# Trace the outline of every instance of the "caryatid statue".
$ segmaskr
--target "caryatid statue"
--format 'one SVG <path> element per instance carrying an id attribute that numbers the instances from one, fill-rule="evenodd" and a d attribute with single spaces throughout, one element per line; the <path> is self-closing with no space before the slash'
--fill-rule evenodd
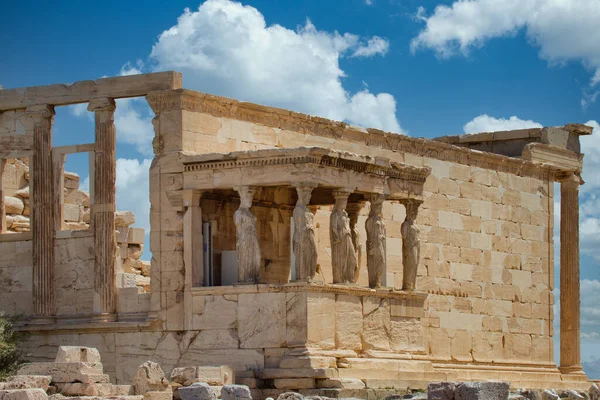
<path id="1" fill-rule="evenodd" d="M 352 238 L 352 233 L 350 227 L 350 220 L 346 211 L 347 202 L 350 193 L 343 191 L 334 191 L 335 203 L 330 218 L 330 235 L 333 279 L 333 283 L 354 283 L 356 269 L 358 268 L 357 258 Z"/>
<path id="2" fill-rule="evenodd" d="M 293 250 L 295 260 L 296 276 L 296 280 L 305 280 L 309 281 L 313 280 L 316 274 L 317 266 L 317 247 L 314 230 L 313 219 L 313 214 L 308 207 L 310 200 L 312 191 L 315 185 L 308 183 L 301 183 L 296 186 L 298 198 L 293 214 L 294 225 Z"/>
<path id="3" fill-rule="evenodd" d="M 234 189 L 239 193 L 240 199 L 240 207 L 234 214 L 234 220 L 236 227 L 236 245 L 238 265 L 238 282 L 258 283 L 260 279 L 261 254 L 258 237 L 256 229 L 256 218 L 250 209 L 252 206 L 252 198 L 257 189 L 247 186 L 241 186 Z"/>
<path id="4" fill-rule="evenodd" d="M 419 230 L 416 226 L 415 221 L 417 217 L 418 209 L 420 202 L 415 200 L 406 200 L 404 203 L 406 210 L 406 217 L 401 227 L 401 232 L 403 240 L 402 245 L 403 269 L 403 284 L 402 289 L 410 291 L 415 289 L 418 266 L 420 258 L 420 249 Z"/>
<path id="5" fill-rule="evenodd" d="M 373 194 L 370 199 L 370 212 L 365 224 L 367 235 L 367 239 L 366 243 L 367 249 L 367 263 L 369 287 L 374 288 L 380 287 L 382 283 L 382 278 L 385 271 L 387 258 L 386 253 L 386 228 L 383 220 L 382 211 L 384 195 L 377 194 Z"/>
<path id="6" fill-rule="evenodd" d="M 364 202 L 349 203 L 346 208 L 350 221 L 350 227 L 352 236 L 352 240 L 357 256 L 357 267 L 355 271 L 353 282 L 357 282 L 359 278 L 360 267 L 362 260 L 362 249 L 361 238 L 358 226 L 358 218 L 361 210 L 364 206 Z"/>

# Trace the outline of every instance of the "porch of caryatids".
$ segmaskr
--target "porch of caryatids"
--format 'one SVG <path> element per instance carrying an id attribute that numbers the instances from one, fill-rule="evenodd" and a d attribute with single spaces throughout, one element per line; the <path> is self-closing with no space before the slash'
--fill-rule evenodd
<path id="1" fill-rule="evenodd" d="M 37 105 L 26 108 L 26 114 L 33 122 L 33 154 L 31 162 L 31 210 L 33 269 L 33 300 L 35 315 L 42 317 L 50 317 L 55 315 L 56 307 L 55 302 L 54 279 L 55 200 L 52 155 L 52 126 L 55 113 L 53 105 Z"/>
<path id="2" fill-rule="evenodd" d="M 382 213 L 383 203 L 386 196 L 379 194 L 373 194 L 370 198 L 370 213 L 365 224 L 367 235 L 367 264 L 369 283 L 369 287 L 374 288 L 380 287 L 382 283 L 382 279 L 386 271 L 387 256 L 386 249 L 386 229 Z"/>
<path id="3" fill-rule="evenodd" d="M 298 199 L 293 212 L 294 229 L 292 242 L 295 264 L 296 280 L 300 280 L 313 281 L 317 272 L 317 246 L 314 229 L 314 216 L 312 211 L 309 207 L 312 192 L 316 185 L 309 182 L 301 182 L 295 185 Z"/>
<path id="4" fill-rule="evenodd" d="M 420 247 L 419 230 L 416 225 L 416 219 L 421 201 L 409 199 L 402 202 L 406 209 L 406 217 L 401 227 L 402 241 L 403 275 L 403 281 L 402 290 L 411 291 L 415 289 L 418 266 L 420 258 Z"/>
<path id="5" fill-rule="evenodd" d="M 236 245 L 238 264 L 238 281 L 244 283 L 258 283 L 260 279 L 261 253 L 256 226 L 257 218 L 251 210 L 253 197 L 257 190 L 256 187 L 244 186 L 234 188 L 238 193 L 240 197 L 240 207 L 234 214 L 234 222 L 236 226 Z"/>
<path id="6" fill-rule="evenodd" d="M 350 226 L 350 219 L 346 210 L 348 199 L 351 192 L 347 191 L 338 190 L 333 192 L 335 203 L 330 216 L 330 236 L 333 278 L 333 283 L 354 283 L 358 267 L 357 255 L 353 244 L 352 233 Z"/>
<path id="7" fill-rule="evenodd" d="M 96 144 L 94 170 L 94 203 L 91 210 L 91 217 L 94 235 L 95 249 L 94 274 L 94 297 L 93 312 L 102 318 L 111 319 L 116 311 L 116 274 L 115 265 L 117 248 L 115 234 L 115 214 L 116 154 L 116 129 L 114 123 L 114 112 L 116 108 L 114 99 L 103 98 L 91 100 L 88 105 L 88 111 L 95 112 L 95 134 Z"/>
<path id="8" fill-rule="evenodd" d="M 582 373 L 580 350 L 580 277 L 579 254 L 579 187 L 581 183 L 581 178 L 572 172 L 558 178 L 561 185 L 560 250 L 560 371 L 564 373 Z"/>

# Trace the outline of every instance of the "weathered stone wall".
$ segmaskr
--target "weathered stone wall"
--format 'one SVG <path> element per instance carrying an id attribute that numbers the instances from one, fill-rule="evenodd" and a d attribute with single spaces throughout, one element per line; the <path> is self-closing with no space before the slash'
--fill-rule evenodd
<path id="1" fill-rule="evenodd" d="M 421 231 L 422 251 L 417 288 L 430 293 L 423 322 L 425 330 L 425 347 L 434 360 L 535 363 L 552 364 L 553 246 L 553 183 L 547 170 L 523 161 L 501 156 L 484 154 L 422 139 L 400 138 L 374 130 L 349 129 L 344 125 L 302 115 L 187 91 L 149 94 L 148 99 L 157 114 L 155 148 L 158 155 L 151 172 L 153 272 L 163 285 L 154 296 L 154 310 L 163 310 L 162 318 L 167 329 L 181 329 L 184 324 L 184 308 L 183 227 L 172 225 L 166 216 L 178 210 L 167 194 L 182 189 L 181 165 L 177 160 L 177 151 L 201 153 L 235 151 L 279 147 L 317 146 L 378 157 L 387 157 L 394 161 L 433 168 L 425 187 L 425 202 L 420 208 L 417 222 Z M 398 204 L 387 204 L 384 208 L 388 239 L 388 284 L 399 288 L 402 280 L 400 227 L 405 217 L 404 207 Z M 331 279 L 329 239 L 329 210 L 321 207 L 315 218 L 319 248 L 319 262 L 327 280 Z M 364 258 L 359 283 L 367 284 Z M 362 230 L 368 209 L 364 209 L 359 222 Z"/>

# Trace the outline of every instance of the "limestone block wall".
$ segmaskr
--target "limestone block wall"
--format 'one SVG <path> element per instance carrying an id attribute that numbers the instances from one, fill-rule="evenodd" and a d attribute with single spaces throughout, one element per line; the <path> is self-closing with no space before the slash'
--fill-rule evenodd
<path id="1" fill-rule="evenodd" d="M 154 288 L 152 306 L 159 314 L 164 329 L 177 330 L 184 328 L 184 281 L 182 208 L 171 200 L 182 187 L 182 166 L 176 155 L 181 151 L 199 153 L 239 151 L 278 147 L 318 146 L 432 168 L 432 173 L 425 185 L 424 201 L 417 222 L 421 232 L 422 254 L 417 283 L 417 289 L 431 293 L 425 305 L 424 330 L 424 347 L 434 360 L 461 362 L 497 362 L 552 365 L 553 245 L 553 182 L 548 170 L 524 161 L 496 155 L 479 153 L 423 139 L 403 138 L 373 130 L 350 129 L 344 124 L 270 108 L 247 104 L 194 92 L 180 90 L 151 94 L 147 97 L 157 116 L 154 121 L 157 136 L 154 142 L 156 157 L 151 173 L 152 235 L 151 239 L 153 284 L 160 281 L 160 287 Z M 399 287 L 402 279 L 400 227 L 406 214 L 402 205 L 386 204 L 384 210 L 388 239 L 388 285 Z M 331 275 L 328 226 L 330 210 L 321 207 L 315 218 L 319 248 L 319 262 L 328 281 Z M 363 259 L 360 282 L 366 284 L 366 271 Z M 368 205 L 359 222 L 363 227 Z M 363 248 L 366 235 L 362 232 Z"/>

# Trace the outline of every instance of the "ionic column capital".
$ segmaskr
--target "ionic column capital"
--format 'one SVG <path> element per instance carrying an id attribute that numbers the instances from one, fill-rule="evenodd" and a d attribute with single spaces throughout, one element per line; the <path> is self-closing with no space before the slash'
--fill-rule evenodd
<path id="1" fill-rule="evenodd" d="M 97 98 L 95 99 L 91 99 L 88 104 L 88 111 L 94 112 L 97 111 L 114 111 L 116 108 L 116 104 L 114 99 L 110 98 Z"/>
<path id="2" fill-rule="evenodd" d="M 577 188 L 584 183 L 580 176 L 573 172 L 566 172 L 557 174 L 556 179 L 559 183 L 560 182 L 562 187 L 568 187 Z"/>
<path id="3" fill-rule="evenodd" d="M 45 120 L 51 119 L 55 114 L 55 110 L 53 105 L 34 105 L 26 108 L 26 117 L 33 119 L 34 123 L 39 123 Z"/>
<path id="4" fill-rule="evenodd" d="M 347 199 L 353 192 L 352 190 L 343 188 L 339 188 L 341 189 L 336 189 L 332 191 L 332 194 L 336 200 L 339 199 Z"/>

